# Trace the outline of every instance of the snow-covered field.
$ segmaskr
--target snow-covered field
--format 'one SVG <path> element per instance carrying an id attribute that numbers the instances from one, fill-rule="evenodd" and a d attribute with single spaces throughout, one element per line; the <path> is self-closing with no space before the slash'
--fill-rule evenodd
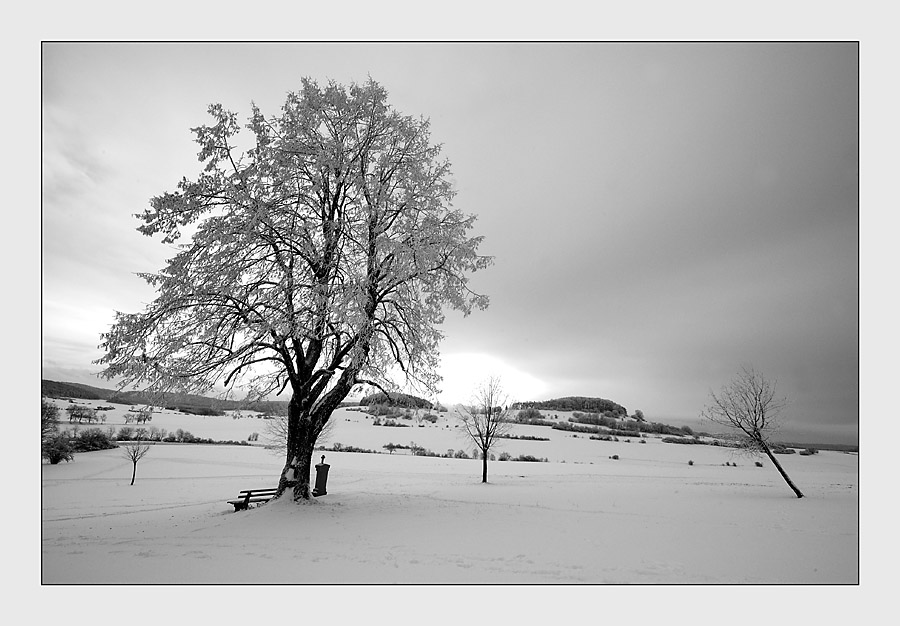
<path id="1" fill-rule="evenodd" d="M 827 451 L 811 456 L 783 455 L 778 458 L 806 497 L 797 500 L 766 458 L 761 467 L 725 448 L 668 444 L 649 436 L 646 444 L 596 441 L 544 427 L 518 427 L 516 433 L 547 437 L 552 441 L 505 441 L 496 453 L 530 454 L 550 462 L 490 462 L 488 485 L 480 482 L 480 460 L 414 457 L 403 451 L 387 454 L 324 452 L 329 465 L 328 494 L 301 506 L 283 500 L 236 514 L 228 503 L 243 488 L 274 486 L 284 460 L 261 446 L 156 444 L 138 465 L 136 483 L 130 487 L 131 467 L 119 449 L 77 454 L 73 463 L 41 466 L 41 582 L 48 583 L 664 583 L 855 584 L 859 582 L 859 455 Z M 416 444 L 438 452 L 470 448 L 447 413 L 434 425 L 399 428 L 376 427 L 363 413 L 340 409 L 327 446 L 336 443 L 380 450 L 385 443 Z M 201 437 L 245 440 L 252 431 L 263 433 L 265 420 L 156 413 L 151 424 L 172 431 L 179 427 Z M 111 410 L 105 426 L 119 427 L 122 419 Z"/>

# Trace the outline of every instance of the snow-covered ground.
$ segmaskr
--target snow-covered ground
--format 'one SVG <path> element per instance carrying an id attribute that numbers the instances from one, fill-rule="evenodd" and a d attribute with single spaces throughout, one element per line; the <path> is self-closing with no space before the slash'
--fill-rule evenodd
<path id="1" fill-rule="evenodd" d="M 131 467 L 119 449 L 77 454 L 73 463 L 41 466 L 41 583 L 665 583 L 854 584 L 859 582 L 859 455 L 826 451 L 811 456 L 783 455 L 778 458 L 806 497 L 798 500 L 766 458 L 762 467 L 726 448 L 669 444 L 648 436 L 647 443 L 601 442 L 544 427 L 517 427 L 516 434 L 549 437 L 550 441 L 505 441 L 497 451 L 547 458 L 549 462 L 490 462 L 488 484 L 481 484 L 480 460 L 413 457 L 403 451 L 386 454 L 323 452 L 330 467 L 327 494 L 301 506 L 283 500 L 236 514 L 228 503 L 243 488 L 274 486 L 284 460 L 262 446 L 157 444 L 139 464 L 136 482 L 130 487 Z M 339 410 L 328 442 L 380 450 L 385 443 L 416 444 L 438 452 L 470 448 L 447 413 L 434 425 L 399 428 L 377 427 L 360 411 Z M 150 424 L 172 431 L 179 427 L 199 437 L 245 440 L 252 431 L 263 433 L 265 421 L 254 417 L 206 417 L 161 413 Z M 111 410 L 105 427 L 120 427 L 120 417 Z"/>

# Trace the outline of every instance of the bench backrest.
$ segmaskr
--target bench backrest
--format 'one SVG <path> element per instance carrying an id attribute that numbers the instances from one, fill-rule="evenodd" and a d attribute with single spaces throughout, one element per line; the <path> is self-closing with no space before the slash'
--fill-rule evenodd
<path id="1" fill-rule="evenodd" d="M 277 488 L 272 488 L 268 489 L 263 489 L 241 490 L 239 498 L 248 495 L 252 496 L 255 495 L 275 495 L 277 492 Z"/>

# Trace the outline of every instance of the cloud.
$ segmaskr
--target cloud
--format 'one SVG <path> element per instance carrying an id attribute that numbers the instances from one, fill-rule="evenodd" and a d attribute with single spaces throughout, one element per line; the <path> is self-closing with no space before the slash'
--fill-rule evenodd
<path id="1" fill-rule="evenodd" d="M 251 99 L 273 114 L 286 91 L 298 86 L 297 67 L 320 80 L 381 80 L 400 112 L 431 117 L 433 135 L 452 164 L 458 190 L 455 207 L 478 216 L 473 234 L 486 236 L 480 252 L 496 256 L 496 265 L 472 276 L 471 287 L 491 297 L 491 307 L 465 318 L 450 312 L 444 325 L 445 392 L 467 402 L 476 378 L 500 373 L 520 396 L 599 395 L 652 415 L 692 417 L 701 409 L 707 390 L 726 382 L 742 362 L 749 361 L 778 378 L 797 401 L 794 416 L 807 424 L 858 423 L 859 244 L 858 159 L 858 49 L 852 45 L 369 45 L 177 45 L 55 46 L 44 59 L 42 253 L 46 361 L 64 361 L 53 353 L 81 332 L 55 316 L 68 316 L 92 334 L 104 331 L 113 308 L 132 311 L 153 296 L 131 272 L 160 269 L 172 250 L 136 233 L 134 217 L 151 198 L 200 170 L 188 129 L 204 121 L 206 103 L 218 100 L 244 114 Z M 231 81 L 230 71 L 248 76 L 247 81 Z M 73 316 L 63 305 L 88 312 Z"/>

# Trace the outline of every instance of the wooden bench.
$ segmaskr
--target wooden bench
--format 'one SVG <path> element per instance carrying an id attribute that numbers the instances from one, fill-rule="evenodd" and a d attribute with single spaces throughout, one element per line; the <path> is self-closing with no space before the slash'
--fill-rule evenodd
<path id="1" fill-rule="evenodd" d="M 233 505 L 236 511 L 248 509 L 251 503 L 263 503 L 268 501 L 274 497 L 277 493 L 277 488 L 269 488 L 265 489 L 241 490 L 238 499 L 228 501 L 228 503 Z"/>

